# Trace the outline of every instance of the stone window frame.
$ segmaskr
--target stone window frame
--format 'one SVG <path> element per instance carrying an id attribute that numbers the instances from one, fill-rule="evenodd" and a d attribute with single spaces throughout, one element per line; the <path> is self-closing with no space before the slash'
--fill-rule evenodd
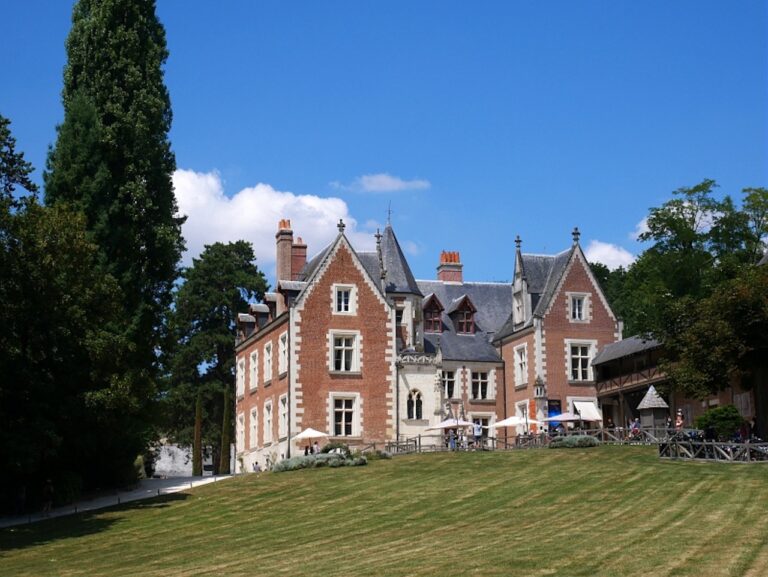
<path id="1" fill-rule="evenodd" d="M 456 393 L 458 392 L 456 384 L 456 371 L 441 370 L 441 385 L 443 388 L 444 397 L 447 399 L 454 399 L 458 398 Z M 453 390 L 452 393 L 449 397 L 447 388 L 449 382 L 452 386 Z M 447 376 L 450 375 L 450 378 Z"/>
<path id="2" fill-rule="evenodd" d="M 237 362 L 236 369 L 236 395 L 238 398 L 244 396 L 245 386 L 245 357 L 240 357 Z"/>
<path id="3" fill-rule="evenodd" d="M 330 373 L 341 374 L 356 374 L 361 372 L 362 368 L 362 337 L 359 330 L 351 330 L 331 329 L 328 333 L 328 369 Z M 350 362 L 350 368 L 345 370 L 343 362 L 340 368 L 336 368 L 336 353 L 337 347 L 336 340 L 341 338 L 353 338 L 352 342 Z"/>
<path id="4" fill-rule="evenodd" d="M 526 342 L 522 344 L 514 347 L 514 371 L 515 387 L 521 388 L 526 386 L 528 383 L 528 346 Z M 519 354 L 522 352 L 522 356 Z"/>
<path id="5" fill-rule="evenodd" d="M 262 361 L 263 367 L 263 378 L 265 387 L 271 382 L 272 378 L 272 369 L 273 343 L 270 341 L 264 344 L 263 357 Z"/>
<path id="6" fill-rule="evenodd" d="M 567 318 L 570 323 L 583 324 L 591 322 L 592 315 L 591 304 L 591 294 L 584 292 L 566 292 L 567 302 Z M 580 310 L 574 306 L 574 302 L 581 302 Z M 578 309 L 580 316 L 578 317 L 574 317 Z"/>
<path id="7" fill-rule="evenodd" d="M 592 363 L 597 351 L 597 341 L 593 339 L 564 339 L 565 351 L 566 379 L 571 383 L 590 383 L 594 382 L 594 370 Z M 579 354 L 577 358 L 587 360 L 586 366 L 587 378 L 582 378 L 582 372 L 585 367 L 579 367 L 579 373 L 578 378 L 574 378 L 573 373 L 574 366 L 573 362 L 575 358 L 573 354 L 572 347 L 588 347 L 586 357 Z"/>
<path id="8" fill-rule="evenodd" d="M 283 440 L 287 438 L 288 432 L 288 399 L 287 394 L 282 394 L 278 400 L 278 436 L 279 440 Z"/>
<path id="9" fill-rule="evenodd" d="M 328 429 L 331 433 L 333 437 L 349 437 L 347 438 L 361 437 L 362 433 L 361 421 L 362 419 L 362 411 L 360 393 L 354 392 L 349 392 L 335 391 L 328 394 Z M 351 422 L 351 432 L 349 435 L 336 433 L 336 400 L 352 401 Z"/>
<path id="10" fill-rule="evenodd" d="M 258 407 L 253 407 L 250 412 L 249 429 L 249 448 L 254 449 L 258 447 Z"/>
<path id="11" fill-rule="evenodd" d="M 348 316 L 356 316 L 358 305 L 358 292 L 356 284 L 346 283 L 333 283 L 331 289 L 331 310 L 333 315 Z M 341 306 L 344 301 L 339 301 L 339 295 L 344 292 L 349 292 L 348 300 L 346 303 L 347 310 L 342 310 Z"/>
<path id="12" fill-rule="evenodd" d="M 491 390 L 490 371 L 470 371 L 471 395 L 471 400 L 489 400 L 494 398 Z M 483 389 L 481 385 L 485 384 L 485 395 L 482 394 Z M 476 381 L 478 387 L 477 392 L 475 388 Z"/>
<path id="13" fill-rule="evenodd" d="M 286 330 L 278 336 L 278 374 L 281 376 L 288 372 L 288 334 Z"/>
<path id="14" fill-rule="evenodd" d="M 259 381 L 258 376 L 258 367 L 259 353 L 258 349 L 254 349 L 249 355 L 249 390 L 252 391 L 257 390 Z"/>
<path id="15" fill-rule="evenodd" d="M 423 419 L 423 396 L 420 390 L 416 389 L 411 389 L 408 394 L 406 405 L 406 411 L 407 419 L 412 420 L 419 420 Z"/>
<path id="16" fill-rule="evenodd" d="M 273 411 L 273 404 L 272 399 L 269 399 L 264 402 L 263 419 L 263 442 L 264 446 L 271 445 L 273 440 L 272 434 L 273 416 L 272 409 Z"/>

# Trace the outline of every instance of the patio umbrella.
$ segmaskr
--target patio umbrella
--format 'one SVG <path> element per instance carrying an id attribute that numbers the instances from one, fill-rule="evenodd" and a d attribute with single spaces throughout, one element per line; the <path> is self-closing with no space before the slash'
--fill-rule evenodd
<path id="1" fill-rule="evenodd" d="M 559 415 L 554 416 L 543 419 L 544 422 L 572 422 L 581 421 L 582 419 L 580 416 L 571 412 L 567 412 Z"/>
<path id="2" fill-rule="evenodd" d="M 458 428 L 472 426 L 474 425 L 474 423 L 460 419 L 456 418 L 451 418 L 443 421 L 434 426 L 428 428 L 425 430 L 436 430 Z"/>
<path id="3" fill-rule="evenodd" d="M 327 438 L 329 435 L 326 433 L 316 430 L 312 428 L 305 428 L 302 432 L 295 436 L 292 440 L 296 442 L 309 441 L 313 439 L 318 439 Z"/>
<path id="4" fill-rule="evenodd" d="M 518 426 L 535 425 L 541 425 L 543 422 L 535 419 L 526 419 L 522 417 L 516 416 L 512 416 L 500 421 L 499 421 L 489 426 L 489 428 L 514 427 Z"/>

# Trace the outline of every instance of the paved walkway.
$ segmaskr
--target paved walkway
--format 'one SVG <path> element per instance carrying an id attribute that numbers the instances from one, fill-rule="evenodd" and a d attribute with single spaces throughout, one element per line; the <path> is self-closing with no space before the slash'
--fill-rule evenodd
<path id="1" fill-rule="evenodd" d="M 39 512 L 17 517 L 0 517 L 0 528 L 8 527 L 36 522 L 49 518 L 65 516 L 80 512 L 100 509 L 120 504 L 183 491 L 202 485 L 225 480 L 231 478 L 231 475 L 221 475 L 210 477 L 180 477 L 161 479 L 145 479 L 140 481 L 138 486 L 133 489 L 100 496 L 53 509 L 48 518 Z"/>

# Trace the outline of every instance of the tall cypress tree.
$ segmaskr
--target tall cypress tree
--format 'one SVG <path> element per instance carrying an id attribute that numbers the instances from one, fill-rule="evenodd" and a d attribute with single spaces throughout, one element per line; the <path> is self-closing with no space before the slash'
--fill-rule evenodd
<path id="1" fill-rule="evenodd" d="M 171 290 L 178 273 L 178 263 L 184 246 L 172 182 L 175 160 L 168 138 L 172 115 L 169 95 L 163 81 L 163 66 L 168 56 L 164 29 L 156 17 L 154 0 L 80 0 L 73 9 L 72 26 L 66 45 L 68 60 L 64 73 L 63 101 L 65 114 L 55 145 L 50 151 L 45 179 L 45 198 L 48 205 L 66 201 L 85 213 L 88 229 L 100 252 L 99 261 L 102 272 L 114 276 L 122 290 L 122 333 L 131 345 L 123 361 L 131 396 L 141 405 L 153 396 L 158 350 L 162 344 L 163 327 L 172 296 Z"/>

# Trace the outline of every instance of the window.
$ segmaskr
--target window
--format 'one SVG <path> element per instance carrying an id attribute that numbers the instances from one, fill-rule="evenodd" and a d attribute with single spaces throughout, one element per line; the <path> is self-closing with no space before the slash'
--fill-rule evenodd
<path id="1" fill-rule="evenodd" d="M 332 310 L 334 314 L 345 315 L 352 315 L 356 314 L 356 287 L 352 285 L 340 285 L 334 284 L 332 287 Z"/>
<path id="2" fill-rule="evenodd" d="M 244 414 L 240 413 L 237 417 L 236 443 L 236 448 L 237 452 L 243 452 L 245 445 L 244 439 L 245 433 Z"/>
<path id="3" fill-rule="evenodd" d="M 516 323 L 520 323 L 524 321 L 523 308 L 523 298 L 521 293 L 516 293 L 513 298 L 514 300 L 514 320 Z"/>
<path id="4" fill-rule="evenodd" d="M 473 372 L 471 373 L 472 381 L 472 399 L 478 400 L 479 399 L 488 399 L 488 372 Z"/>
<path id="5" fill-rule="evenodd" d="M 585 293 L 566 293 L 568 298 L 568 314 L 570 322 L 584 322 L 589 320 L 589 295 Z"/>
<path id="6" fill-rule="evenodd" d="M 253 351 L 250 355 L 250 373 L 249 377 L 250 379 L 249 386 L 250 390 L 255 390 L 258 385 L 258 351 Z"/>
<path id="7" fill-rule="evenodd" d="M 278 369 L 279 374 L 283 374 L 287 371 L 288 361 L 288 340 L 287 333 L 282 333 L 279 338 Z"/>
<path id="8" fill-rule="evenodd" d="M 244 395 L 245 368 L 245 358 L 240 358 L 237 363 L 236 372 L 236 395 L 239 397 Z"/>
<path id="9" fill-rule="evenodd" d="M 408 396 L 407 405 L 407 419 L 422 419 L 422 400 L 421 393 L 417 390 L 411 390 Z"/>
<path id="10" fill-rule="evenodd" d="M 342 333 L 330 332 L 331 357 L 330 362 L 330 370 L 337 372 L 356 372 L 360 370 L 360 351 L 359 347 L 360 339 L 359 332 L 352 333 L 346 332 Z"/>
<path id="11" fill-rule="evenodd" d="M 354 402 L 354 398 L 334 398 L 334 436 L 352 436 L 353 432 Z"/>
<path id="12" fill-rule="evenodd" d="M 264 422 L 263 439 L 265 445 L 272 442 L 272 401 L 270 400 L 265 402 L 264 409 Z"/>
<path id="13" fill-rule="evenodd" d="M 279 400 L 279 437 L 282 439 L 286 437 L 288 429 L 288 406 L 287 395 L 282 395 Z"/>
<path id="14" fill-rule="evenodd" d="M 528 379 L 527 362 L 527 345 L 522 345 L 514 348 L 515 356 L 515 386 L 521 386 L 526 384 Z"/>
<path id="15" fill-rule="evenodd" d="M 396 318 L 396 324 L 398 327 L 402 325 L 403 321 L 403 315 L 404 311 L 402 308 L 398 308 L 395 310 Z"/>
<path id="16" fill-rule="evenodd" d="M 272 376 L 272 343 L 267 343 L 264 347 L 263 363 L 264 375 L 264 383 L 267 384 L 271 380 Z"/>
<path id="17" fill-rule="evenodd" d="M 570 378 L 574 381 L 587 381 L 591 380 L 590 353 L 590 346 L 586 344 L 572 344 L 570 347 Z"/>
<path id="18" fill-rule="evenodd" d="M 424 328 L 425 332 L 442 332 L 441 312 L 438 307 L 432 306 L 434 307 L 427 308 L 424 312 Z"/>
<path id="19" fill-rule="evenodd" d="M 249 447 L 253 449 L 257 447 L 258 423 L 258 411 L 255 407 L 250 414 L 250 430 Z"/>
<path id="20" fill-rule="evenodd" d="M 445 397 L 449 399 L 455 398 L 455 373 L 452 371 L 442 371 L 442 384 Z"/>
<path id="21" fill-rule="evenodd" d="M 457 333 L 464 334 L 474 334 L 474 326 L 473 311 L 466 309 L 457 311 L 456 315 L 457 323 Z"/>

